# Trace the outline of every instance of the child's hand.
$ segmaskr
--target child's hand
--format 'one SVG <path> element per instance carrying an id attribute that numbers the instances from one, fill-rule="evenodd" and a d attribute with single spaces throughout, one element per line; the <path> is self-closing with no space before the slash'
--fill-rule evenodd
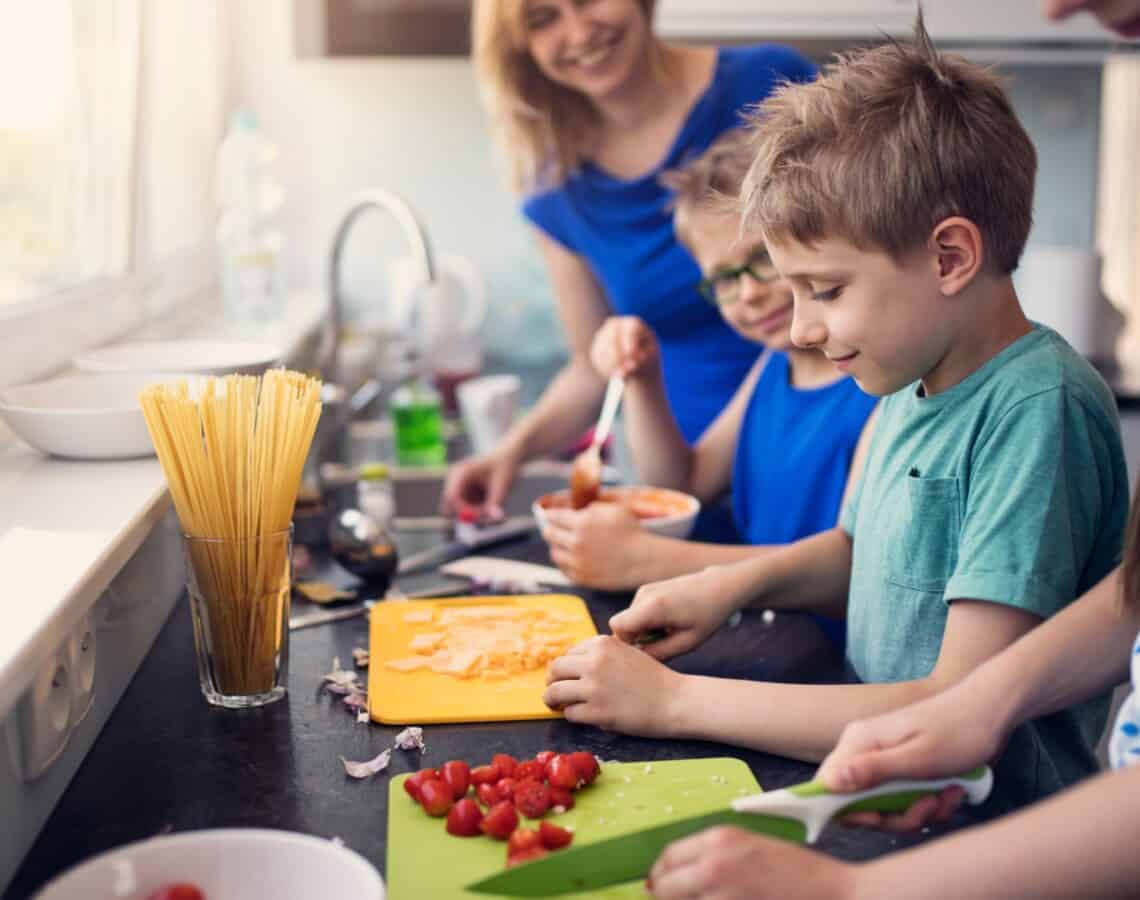
<path id="1" fill-rule="evenodd" d="M 817 776 L 833 791 L 845 793 L 866 789 L 888 780 L 936 778 L 961 774 L 996 757 L 1005 741 L 990 705 L 972 696 L 968 686 L 960 684 L 926 700 L 898 710 L 846 726 L 837 745 L 822 764 Z M 935 796 L 923 797 L 902 814 L 854 813 L 843 818 L 847 824 L 866 825 L 898 831 L 915 831 L 933 822 L 948 820 L 962 803 L 964 793 L 954 786 Z"/>
<path id="2" fill-rule="evenodd" d="M 721 827 L 707 830 L 668 845 L 652 868 L 646 886 L 652 896 L 661 900 L 679 900 L 696 897 L 714 897 L 718 900 L 828 900 L 852 896 L 858 872 L 856 868 L 813 851 L 737 828 Z"/>
<path id="3" fill-rule="evenodd" d="M 636 648 L 608 636 L 599 636 L 584 640 L 550 665 L 543 701 L 553 709 L 561 710 L 569 721 L 594 725 L 608 730 L 649 737 L 668 737 L 670 723 L 675 719 L 668 706 L 680 696 L 680 684 L 683 677 Z"/>
<path id="4" fill-rule="evenodd" d="M 634 316 L 608 318 L 595 335 L 591 348 L 591 360 L 598 373 L 606 378 L 617 375 L 628 379 L 646 371 L 658 360 L 658 343 L 652 331 L 643 320 Z"/>
<path id="5" fill-rule="evenodd" d="M 643 586 L 637 593 L 630 607 L 612 617 L 609 624 L 615 636 L 628 643 L 644 642 L 653 633 L 653 641 L 644 645 L 645 651 L 661 661 L 688 651 L 699 645 L 719 627 L 740 605 L 726 586 L 723 567 L 710 567 L 702 571 Z M 664 632 L 664 636 L 657 640 L 656 633 Z"/>
<path id="6" fill-rule="evenodd" d="M 545 512 L 546 526 L 541 533 L 548 545 L 552 561 L 576 584 L 604 590 L 627 590 L 637 587 L 644 579 L 637 574 L 644 554 L 642 549 L 650 536 L 642 529 L 630 508 L 622 503 L 594 503 L 580 510 L 550 509 Z"/>

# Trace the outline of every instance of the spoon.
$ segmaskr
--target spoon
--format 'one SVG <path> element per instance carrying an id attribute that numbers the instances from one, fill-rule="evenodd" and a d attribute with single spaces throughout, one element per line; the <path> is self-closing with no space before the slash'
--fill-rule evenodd
<path id="1" fill-rule="evenodd" d="M 624 379 L 616 375 L 609 378 L 599 419 L 590 446 L 575 459 L 571 469 L 569 494 L 571 509 L 582 509 L 598 498 L 600 491 L 602 465 L 600 451 L 602 445 L 609 435 L 624 389 Z"/>

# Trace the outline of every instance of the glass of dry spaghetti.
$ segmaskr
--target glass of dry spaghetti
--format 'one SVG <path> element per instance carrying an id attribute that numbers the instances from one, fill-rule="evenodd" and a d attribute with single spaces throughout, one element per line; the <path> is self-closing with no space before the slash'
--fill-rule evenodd
<path id="1" fill-rule="evenodd" d="M 263 376 L 230 376 L 152 385 L 139 398 L 184 534 L 184 550 L 201 688 L 209 703 L 232 708 L 260 706 L 285 695 L 288 669 L 288 618 L 291 583 L 291 521 L 302 472 L 320 413 L 320 382 L 297 373 L 272 369 Z"/>

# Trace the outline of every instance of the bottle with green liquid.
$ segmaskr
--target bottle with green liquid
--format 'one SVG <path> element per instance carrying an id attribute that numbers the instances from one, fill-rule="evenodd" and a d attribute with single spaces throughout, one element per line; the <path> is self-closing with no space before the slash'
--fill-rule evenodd
<path id="1" fill-rule="evenodd" d="M 422 374 L 416 374 L 403 384 L 393 393 L 389 405 L 394 428 L 397 463 L 402 466 L 416 467 L 439 466 L 446 464 L 446 445 L 443 438 L 442 419 L 442 407 L 440 395 Z"/>

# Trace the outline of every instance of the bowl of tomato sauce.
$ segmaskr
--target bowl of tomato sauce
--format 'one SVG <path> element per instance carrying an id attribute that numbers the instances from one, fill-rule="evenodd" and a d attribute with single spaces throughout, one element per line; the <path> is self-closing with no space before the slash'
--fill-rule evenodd
<path id="1" fill-rule="evenodd" d="M 618 486 L 603 488 L 594 503 L 619 503 L 627 506 L 643 528 L 653 533 L 668 537 L 683 539 L 689 537 L 701 507 L 700 501 L 695 497 L 677 490 L 647 486 Z M 547 509 L 570 509 L 570 494 L 568 489 L 543 495 L 532 504 L 532 511 L 540 528 L 545 528 Z"/>

